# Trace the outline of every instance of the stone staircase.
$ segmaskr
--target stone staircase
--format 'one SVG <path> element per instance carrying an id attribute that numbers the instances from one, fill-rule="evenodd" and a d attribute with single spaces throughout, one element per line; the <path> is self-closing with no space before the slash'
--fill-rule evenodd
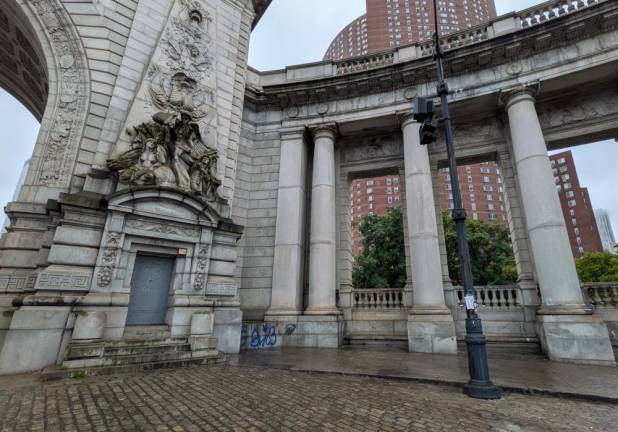
<path id="1" fill-rule="evenodd" d="M 126 339 L 117 341 L 70 343 L 62 365 L 42 370 L 41 377 L 44 381 L 66 378 L 77 378 L 89 376 L 115 374 L 138 370 L 150 370 L 155 369 L 219 363 L 226 362 L 229 358 L 216 350 L 216 339 L 213 347 L 192 351 L 190 342 L 188 338 L 167 338 L 163 339 Z"/>

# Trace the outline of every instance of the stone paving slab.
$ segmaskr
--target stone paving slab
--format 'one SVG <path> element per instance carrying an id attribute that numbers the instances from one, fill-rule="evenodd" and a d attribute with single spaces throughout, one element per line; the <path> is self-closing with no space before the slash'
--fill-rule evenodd
<path id="1" fill-rule="evenodd" d="M 615 404 L 509 393 L 498 401 L 481 401 L 468 398 L 452 386 L 436 385 L 354 376 L 295 372 L 287 370 L 228 366 L 196 366 L 81 379 L 69 379 L 53 382 L 36 382 L 28 376 L 0 380 L 0 432 L 48 431 L 219 431 L 280 432 L 297 431 L 318 432 L 473 431 L 539 432 L 578 431 L 613 431 L 618 423 L 618 411 Z"/>
<path id="2" fill-rule="evenodd" d="M 327 350 L 306 348 L 286 348 L 278 349 L 245 351 L 231 361 L 240 366 L 277 368 L 295 371 L 322 372 L 385 378 L 390 378 L 456 385 L 461 386 L 468 381 L 468 368 L 466 354 L 452 355 L 437 355 L 413 353 L 392 350 L 386 351 L 357 348 Z M 618 371 L 616 367 L 593 366 L 551 362 L 540 356 L 523 356 L 489 355 L 490 376 L 494 383 L 504 390 L 520 392 L 545 394 L 566 397 L 572 397 L 618 403 Z"/>

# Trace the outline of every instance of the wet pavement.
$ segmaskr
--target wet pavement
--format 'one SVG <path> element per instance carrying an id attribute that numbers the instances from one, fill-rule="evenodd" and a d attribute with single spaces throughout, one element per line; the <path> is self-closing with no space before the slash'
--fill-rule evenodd
<path id="1" fill-rule="evenodd" d="M 465 354 L 453 355 L 438 355 L 410 353 L 404 351 L 390 350 L 363 349 L 354 347 L 346 349 L 285 348 L 281 349 L 243 351 L 240 356 L 233 358 L 232 362 L 242 367 L 263 367 L 308 372 L 322 372 L 384 378 L 389 378 L 458 385 L 466 384 L 468 377 L 468 368 Z M 512 355 L 489 355 L 489 364 L 492 381 L 501 388 L 508 391 L 545 394 L 611 402 L 618 402 L 618 368 L 614 367 L 582 365 L 552 362 L 540 356 L 530 355 Z"/>
<path id="2" fill-rule="evenodd" d="M 219 365 L 169 369 L 48 382 L 37 382 L 29 377 L 0 382 L 0 432 L 52 431 L 56 432 L 151 431 L 195 432 L 206 431 L 233 432 L 402 432 L 418 431 L 447 432 L 512 432 L 615 431 L 618 423 L 618 410 L 615 403 L 586 401 L 506 392 L 501 400 L 486 401 L 468 398 L 457 387 L 357 376 L 297 372 L 272 368 L 240 367 Z"/>

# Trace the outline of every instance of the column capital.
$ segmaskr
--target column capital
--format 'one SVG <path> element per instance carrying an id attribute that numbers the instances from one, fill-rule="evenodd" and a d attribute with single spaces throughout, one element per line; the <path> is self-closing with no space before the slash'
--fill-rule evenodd
<path id="1" fill-rule="evenodd" d="M 540 90 L 540 82 L 532 82 L 530 83 L 522 84 L 517 86 L 501 90 L 499 94 L 499 103 L 506 111 L 515 103 L 525 100 L 529 100 L 534 103 L 536 101 L 536 97 Z"/>
<path id="2" fill-rule="evenodd" d="M 399 111 L 396 113 L 399 123 L 399 125 L 402 130 L 407 126 L 412 123 L 418 123 L 414 118 L 414 114 L 413 110 L 407 110 L 403 111 Z"/>
<path id="3" fill-rule="evenodd" d="M 338 127 L 336 123 L 328 123 L 326 124 L 322 124 L 313 126 L 309 126 L 309 130 L 314 140 L 321 138 L 329 138 L 334 141 L 337 137 L 339 133 Z"/>
<path id="4" fill-rule="evenodd" d="M 286 128 L 280 129 L 279 132 L 281 140 L 292 140 L 303 139 L 306 132 L 306 128 L 304 127 Z"/>

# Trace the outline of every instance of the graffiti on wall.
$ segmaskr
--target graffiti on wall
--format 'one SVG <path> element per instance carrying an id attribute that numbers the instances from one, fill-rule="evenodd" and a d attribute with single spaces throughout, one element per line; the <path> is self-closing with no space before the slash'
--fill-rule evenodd
<path id="1" fill-rule="evenodd" d="M 242 324 L 241 333 L 241 349 L 255 349 L 272 348 L 281 345 L 281 337 L 292 335 L 296 329 L 296 324 L 287 324 L 281 332 L 278 332 L 276 326 L 269 323 L 245 323 Z"/>

